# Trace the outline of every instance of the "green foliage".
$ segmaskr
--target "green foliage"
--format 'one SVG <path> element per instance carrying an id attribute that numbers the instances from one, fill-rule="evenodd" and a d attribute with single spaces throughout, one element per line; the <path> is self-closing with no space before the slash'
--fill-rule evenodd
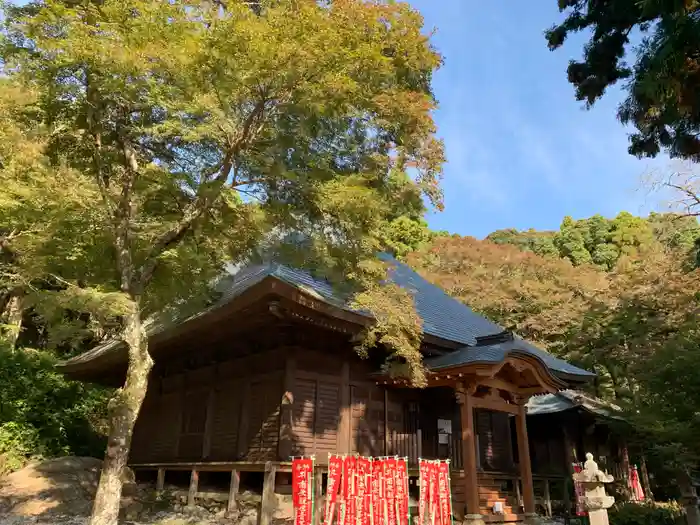
<path id="1" fill-rule="evenodd" d="M 627 503 L 617 504 L 608 511 L 609 519 L 611 525 L 677 525 L 679 521 L 684 515 L 683 508 L 678 504 L 674 502 L 666 503 L 649 503 L 643 504 L 631 503 Z"/>
<path id="2" fill-rule="evenodd" d="M 583 49 L 583 60 L 569 62 L 568 79 L 575 86 L 577 100 L 585 101 L 589 107 L 604 95 L 606 89 L 624 79 L 627 98 L 619 107 L 619 116 L 622 123 L 635 125 L 636 133 L 631 134 L 629 150 L 632 155 L 655 157 L 663 148 L 670 156 L 700 160 L 700 104 L 696 86 L 700 84 L 700 3 L 696 0 L 680 2 L 668 2 L 629 0 L 614 0 L 603 2 L 592 2 L 585 0 L 559 0 L 559 9 L 567 14 L 565 20 L 545 33 L 550 49 L 559 48 L 570 34 L 584 31 L 590 36 Z M 641 44 L 631 47 L 630 35 L 642 34 Z"/>
<path id="3" fill-rule="evenodd" d="M 433 235 L 424 219 L 413 219 L 407 216 L 401 216 L 384 225 L 382 229 L 383 242 L 386 250 L 390 252 L 397 258 L 402 259 L 409 253 L 418 250 L 431 240 Z"/>
<path id="4" fill-rule="evenodd" d="M 697 254 L 695 243 L 700 237 L 700 223 L 694 218 L 671 213 L 651 213 L 648 218 L 636 217 L 627 212 L 622 212 L 611 220 L 598 215 L 587 219 L 575 220 L 570 217 L 565 217 L 558 232 L 530 230 L 520 231 L 513 229 L 499 230 L 490 234 L 486 239 L 498 244 L 510 244 L 539 255 L 568 258 L 575 266 L 585 264 L 594 264 L 602 269 L 609 271 L 613 269 L 621 259 L 638 256 L 662 247 L 680 253 L 694 264 Z"/>
<path id="5" fill-rule="evenodd" d="M 0 474 L 19 468 L 29 459 L 62 455 L 100 455 L 104 448 L 104 421 L 109 390 L 67 380 L 53 369 L 56 361 L 50 354 L 25 348 L 20 351 L 13 351 L 0 342 Z"/>
<path id="6" fill-rule="evenodd" d="M 592 258 L 591 254 L 586 247 L 585 230 L 580 223 L 567 216 L 564 219 L 561 225 L 560 230 L 555 237 L 554 243 L 562 257 L 569 259 L 575 266 L 592 263 Z"/>
<path id="7" fill-rule="evenodd" d="M 441 60 L 422 31 L 422 17 L 407 4 L 353 0 L 325 6 L 313 1 L 264 1 L 254 10 L 244 2 L 229 2 L 225 9 L 210 2 L 130 0 L 110 0 L 97 4 L 50 0 L 8 8 L 1 48 L 4 82 L 10 89 L 0 113 L 8 125 L 7 143 L 22 145 L 31 155 L 12 145 L 0 169 L 0 224 L 19 234 L 12 239 L 14 281 L 32 290 L 32 302 L 44 321 L 64 340 L 72 328 L 101 337 L 119 334 L 125 306 L 143 317 L 209 298 L 210 286 L 226 264 L 244 262 L 263 241 L 297 232 L 308 241 L 299 265 L 322 267 L 339 282 L 351 283 L 358 294 L 373 290 L 386 273 L 368 269 L 377 251 L 387 245 L 400 254 L 416 247 L 417 237 L 427 236 L 421 218 L 426 203 L 441 207 L 439 183 L 443 153 L 431 115 L 435 105 L 429 82 Z M 419 355 L 410 322 L 405 337 L 390 337 L 383 342 L 410 345 L 388 350 Z M 385 303 L 384 296 L 368 305 Z"/>
<path id="8" fill-rule="evenodd" d="M 531 229 L 521 232 L 512 228 L 510 229 L 498 230 L 488 235 L 486 239 L 497 244 L 511 244 L 517 246 L 522 250 L 526 251 L 530 251 L 538 255 L 551 256 L 558 256 L 559 252 L 554 243 L 555 232 L 541 231 Z"/>

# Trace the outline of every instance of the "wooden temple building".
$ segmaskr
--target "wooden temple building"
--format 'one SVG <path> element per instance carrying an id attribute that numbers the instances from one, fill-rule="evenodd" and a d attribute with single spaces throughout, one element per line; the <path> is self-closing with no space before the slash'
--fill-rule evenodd
<path id="1" fill-rule="evenodd" d="M 392 261 L 391 280 L 411 292 L 424 324 L 423 354 L 430 373 L 428 388 L 416 389 L 377 374 L 384 356 L 378 351 L 363 361 L 352 348 L 358 334 L 372 319 L 346 306 L 328 283 L 296 269 L 272 263 L 246 268 L 229 279 L 217 304 L 181 322 L 167 325 L 153 323 L 148 332 L 154 363 L 149 389 L 135 429 L 129 464 L 137 473 L 151 471 L 161 489 L 166 477 L 178 472 L 189 476 L 189 503 L 194 502 L 200 491 L 200 475 L 230 476 L 229 509 L 235 509 L 239 485 L 256 476 L 263 487 L 263 524 L 266 500 L 289 481 L 290 457 L 315 455 L 318 479 L 323 479 L 328 453 L 407 456 L 412 467 L 419 458 L 450 458 L 455 517 L 469 521 L 506 522 L 521 521 L 539 512 L 551 513 L 551 501 L 561 499 L 570 461 L 566 444 L 571 442 L 561 418 L 528 417 L 527 406 L 533 396 L 557 393 L 589 381 L 594 375 L 557 358 L 510 334 L 434 286 L 400 262 Z M 74 379 L 112 385 L 121 384 L 126 366 L 126 350 L 117 342 L 109 342 L 61 364 L 62 371 Z"/>

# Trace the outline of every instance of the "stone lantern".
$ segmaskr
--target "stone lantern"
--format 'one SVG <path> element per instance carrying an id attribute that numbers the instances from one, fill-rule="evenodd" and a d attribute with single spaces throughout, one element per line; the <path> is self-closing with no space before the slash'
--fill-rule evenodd
<path id="1" fill-rule="evenodd" d="M 584 469 L 580 472 L 573 474 L 573 480 L 581 485 L 584 494 L 582 498 L 583 507 L 589 512 L 590 525 L 609 525 L 607 509 L 611 507 L 614 503 L 614 497 L 607 495 L 605 491 L 605 484 L 613 481 L 613 477 L 599 470 L 597 463 L 593 459 L 593 454 L 587 453 L 584 465 Z"/>

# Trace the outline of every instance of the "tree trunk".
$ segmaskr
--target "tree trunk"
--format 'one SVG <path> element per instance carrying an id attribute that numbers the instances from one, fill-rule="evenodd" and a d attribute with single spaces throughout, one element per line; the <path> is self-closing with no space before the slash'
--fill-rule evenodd
<path id="1" fill-rule="evenodd" d="M 126 316 L 122 337 L 128 348 L 129 360 L 125 383 L 110 403 L 110 430 L 105 458 L 91 516 L 90 525 L 117 525 L 122 487 L 122 477 L 128 459 L 133 429 L 147 390 L 149 373 L 153 365 L 148 349 L 147 339 L 142 329 L 140 311 L 136 300 L 132 313 Z"/>
<path id="2" fill-rule="evenodd" d="M 7 300 L 0 315 L 0 323 L 7 325 L 0 331 L 3 337 L 10 342 L 12 348 L 14 348 L 20 333 L 23 313 L 22 302 L 22 296 L 21 292 L 13 291 Z"/>

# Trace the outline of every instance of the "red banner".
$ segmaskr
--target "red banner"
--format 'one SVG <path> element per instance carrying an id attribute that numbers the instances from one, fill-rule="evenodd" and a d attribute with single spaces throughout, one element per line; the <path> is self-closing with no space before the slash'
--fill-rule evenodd
<path id="1" fill-rule="evenodd" d="M 371 488 L 369 487 L 372 471 L 372 467 L 370 459 L 365 457 L 357 457 L 357 488 L 356 521 L 357 525 L 370 525 L 371 504 Z"/>
<path id="2" fill-rule="evenodd" d="M 449 463 L 446 461 L 441 461 L 438 465 L 438 482 L 439 504 L 439 512 L 441 521 L 443 525 L 452 525 L 452 515 L 451 496 L 449 470 Z"/>
<path id="3" fill-rule="evenodd" d="M 397 520 L 397 525 L 409 525 L 409 510 L 408 477 L 406 458 L 399 458 L 396 462 L 396 498 Z"/>
<path id="4" fill-rule="evenodd" d="M 386 525 L 397 525 L 396 520 L 396 458 L 389 458 L 384 461 L 384 482 L 385 486 L 384 501 L 385 507 Z"/>
<path id="5" fill-rule="evenodd" d="M 353 456 L 346 456 L 343 461 L 343 481 L 342 485 L 343 505 L 343 510 L 340 521 L 341 525 L 355 525 L 356 517 L 356 458 Z"/>
<path id="6" fill-rule="evenodd" d="M 343 458 L 336 455 L 329 455 L 329 459 L 327 483 L 326 500 L 324 522 L 327 525 L 331 525 L 337 502 L 338 492 L 341 480 L 343 467 Z"/>
<path id="7" fill-rule="evenodd" d="M 372 525 L 381 525 L 385 522 L 383 502 L 384 492 L 384 477 L 383 472 L 384 466 L 382 460 L 376 459 L 372 462 L 371 492 L 372 500 L 371 506 L 372 508 Z"/>
<path id="8" fill-rule="evenodd" d="M 429 473 L 430 499 L 429 504 L 430 514 L 433 518 L 432 523 L 434 525 L 446 525 L 448 524 L 443 524 L 438 510 L 439 506 L 438 479 L 438 466 L 436 461 L 430 461 Z"/>
<path id="9" fill-rule="evenodd" d="M 418 525 L 423 525 L 429 512 L 430 494 L 430 462 L 425 460 L 421 459 L 419 463 L 419 497 L 418 520 Z"/>
<path id="10" fill-rule="evenodd" d="M 313 518 L 313 472 L 314 468 L 312 459 L 293 459 L 292 464 L 293 492 L 294 525 L 311 525 Z"/>

